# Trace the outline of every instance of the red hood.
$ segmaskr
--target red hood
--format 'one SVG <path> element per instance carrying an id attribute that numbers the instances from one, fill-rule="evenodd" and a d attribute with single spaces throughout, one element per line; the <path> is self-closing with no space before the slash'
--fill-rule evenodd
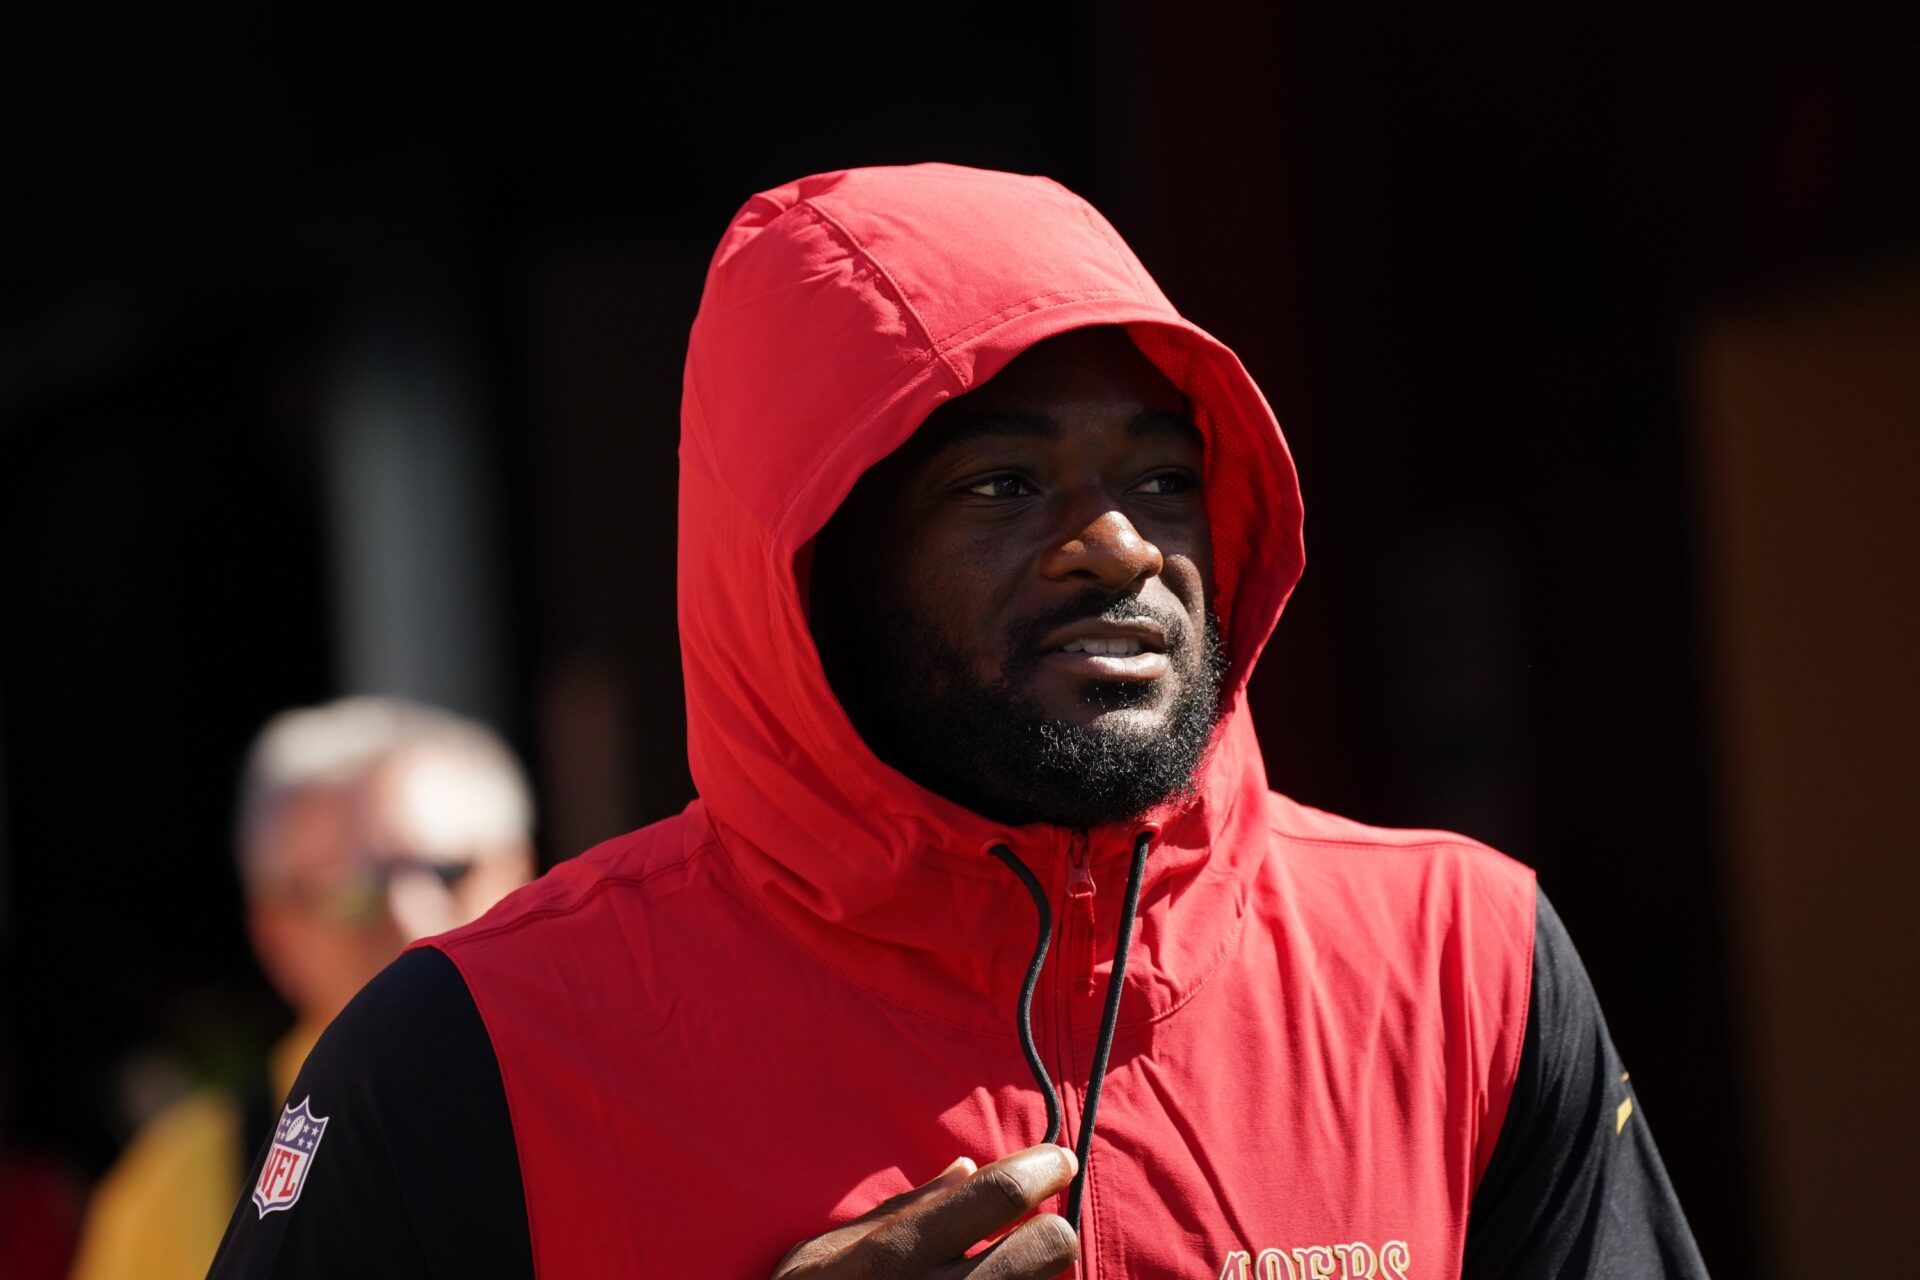
<path id="1" fill-rule="evenodd" d="M 806 178 L 754 196 L 733 219 L 715 255 L 689 343 L 682 418 L 678 591 L 692 772 L 707 814 L 748 881 L 787 929 L 844 966 L 867 968 L 873 950 L 913 949 L 967 993 L 996 988 L 1025 964 L 1032 909 L 1006 870 L 982 855 L 985 845 L 1004 838 L 1047 880 L 1071 835 L 1045 826 L 1009 832 L 915 784 L 877 759 L 858 736 L 827 683 L 811 637 L 798 571 L 807 547 L 865 470 L 900 446 L 939 403 L 983 384 L 1028 346 L 1076 327 L 1117 324 L 1188 398 L 1207 444 L 1205 484 L 1215 546 L 1216 596 L 1231 652 L 1229 703 L 1195 799 L 1162 815 L 1130 982 L 1158 1012 L 1220 943 L 1179 940 L 1171 899 L 1237 915 L 1246 868 L 1230 865 L 1238 848 L 1255 858 L 1264 840 L 1225 839 L 1230 823 L 1266 821 L 1238 800 L 1267 789 L 1245 702 L 1245 681 L 1302 570 L 1301 503 L 1291 459 L 1270 408 L 1231 350 L 1180 316 L 1105 219 L 1084 201 L 1048 179 L 930 164 L 840 171 Z M 1094 863 L 1124 853 L 1130 832 L 1093 832 Z M 1184 892 L 1217 880 L 1219 894 Z"/>

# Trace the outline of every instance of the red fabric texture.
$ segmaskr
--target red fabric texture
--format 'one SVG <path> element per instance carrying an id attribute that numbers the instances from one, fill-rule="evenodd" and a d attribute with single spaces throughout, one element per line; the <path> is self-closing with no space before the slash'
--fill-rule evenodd
<path id="1" fill-rule="evenodd" d="M 1081 834 L 1044 826 L 1005 830 L 918 787 L 872 756 L 833 697 L 810 637 L 797 571 L 806 547 L 863 472 L 902 443 L 937 404 L 981 384 L 1036 341 L 1085 325 L 1119 325 L 1189 398 L 1205 438 L 1218 596 L 1233 659 L 1226 712 L 1194 799 L 1147 816 L 1157 826 L 1090 1165 L 1079 1276 L 1288 1278 L 1455 1274 L 1472 1190 L 1490 1154 L 1518 1061 L 1530 976 L 1533 882 L 1526 869 L 1459 835 L 1372 829 L 1306 808 L 1270 791 L 1246 706 L 1245 680 L 1303 567 L 1300 498 L 1290 457 L 1267 403 L 1231 352 L 1178 314 L 1101 215 L 1053 181 L 939 164 L 819 174 L 756 196 L 737 213 L 714 258 L 686 360 L 681 450 L 679 604 L 692 770 L 701 798 L 685 811 L 571 860 L 470 927 L 435 941 L 463 972 L 496 1048 L 520 1154 L 539 1275 L 767 1275 L 787 1248 L 936 1173 L 961 1153 L 983 1162 L 1040 1140 L 1045 1109 L 1017 1045 L 1014 1009 L 1036 928 L 1027 892 L 985 849 L 1003 840 L 1036 872 L 1055 902 L 1056 940 L 1033 1010 L 1036 1035 L 1076 1136 L 1135 824 Z M 1090 865 L 1097 893 L 1069 899 L 1073 864 Z"/>

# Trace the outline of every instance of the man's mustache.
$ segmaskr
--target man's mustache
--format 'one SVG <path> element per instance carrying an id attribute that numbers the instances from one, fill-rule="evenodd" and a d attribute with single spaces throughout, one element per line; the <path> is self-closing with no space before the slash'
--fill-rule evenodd
<path id="1" fill-rule="evenodd" d="M 1009 669 L 1034 663 L 1039 659 L 1039 647 L 1049 633 L 1062 626 L 1077 622 L 1094 620 L 1118 624 L 1147 621 L 1158 624 L 1166 635 L 1168 656 L 1185 655 L 1192 640 L 1191 626 L 1185 615 L 1174 609 L 1149 603 L 1130 595 L 1114 596 L 1093 587 L 1078 597 L 1023 621 L 1016 627 L 1008 663 Z"/>

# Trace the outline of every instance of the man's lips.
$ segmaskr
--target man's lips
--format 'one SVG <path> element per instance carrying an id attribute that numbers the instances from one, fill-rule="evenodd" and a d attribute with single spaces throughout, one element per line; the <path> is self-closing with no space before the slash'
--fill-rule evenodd
<path id="1" fill-rule="evenodd" d="M 1042 640 L 1039 655 L 1043 665 L 1068 675 L 1088 679 L 1119 681 L 1149 681 L 1161 678 L 1170 670 L 1165 628 L 1150 618 L 1117 622 L 1100 619 L 1085 619 L 1053 630 Z"/>

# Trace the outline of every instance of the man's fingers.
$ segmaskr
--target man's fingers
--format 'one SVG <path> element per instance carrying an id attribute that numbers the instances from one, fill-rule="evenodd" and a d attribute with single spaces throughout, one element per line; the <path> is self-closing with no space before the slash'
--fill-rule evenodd
<path id="1" fill-rule="evenodd" d="M 959 1184 L 977 1171 L 977 1165 L 971 1158 L 963 1156 L 958 1158 L 939 1174 L 918 1186 L 889 1198 L 847 1225 L 851 1226 L 874 1221 L 926 1200 L 946 1189 Z"/>
<path id="2" fill-rule="evenodd" d="M 926 1200 L 963 1181 L 977 1170 L 976 1162 L 963 1155 L 930 1180 L 881 1202 L 869 1211 L 837 1228 L 796 1245 L 782 1260 L 775 1273 L 776 1277 L 788 1276 L 829 1260 L 871 1230 L 876 1221 Z"/>
<path id="3" fill-rule="evenodd" d="M 846 1249 L 847 1254 L 859 1253 L 867 1274 L 917 1276 L 961 1258 L 970 1246 L 994 1234 L 1066 1187 L 1078 1169 L 1073 1151 L 1043 1143 L 997 1160 L 960 1181 L 881 1220 L 865 1237 Z"/>
<path id="4" fill-rule="evenodd" d="M 980 1255 L 934 1272 L 938 1280 L 1041 1280 L 1060 1275 L 1078 1255 L 1078 1236 L 1064 1218 L 1053 1214 L 1042 1214 L 1028 1220 Z"/>

